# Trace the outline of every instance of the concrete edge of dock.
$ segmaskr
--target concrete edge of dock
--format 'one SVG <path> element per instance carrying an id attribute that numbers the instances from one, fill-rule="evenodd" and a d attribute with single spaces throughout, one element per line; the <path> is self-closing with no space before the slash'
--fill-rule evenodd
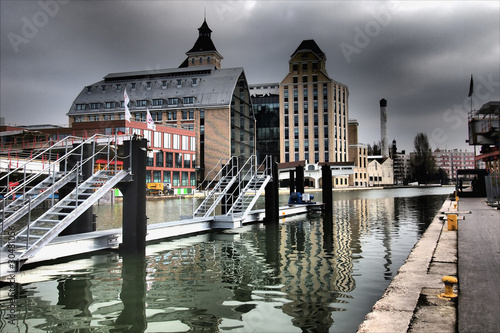
<path id="1" fill-rule="evenodd" d="M 375 304 L 358 328 L 358 333 L 373 332 L 456 332 L 457 305 L 453 300 L 439 298 L 438 295 L 444 292 L 443 276 L 450 276 L 457 277 L 457 231 L 449 231 L 446 221 L 446 215 L 457 211 L 454 201 L 447 199 L 409 255 L 387 288 L 383 295 Z"/>

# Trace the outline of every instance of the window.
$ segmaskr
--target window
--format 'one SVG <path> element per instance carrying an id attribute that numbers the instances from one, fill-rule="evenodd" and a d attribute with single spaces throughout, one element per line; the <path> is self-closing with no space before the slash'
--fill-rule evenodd
<path id="1" fill-rule="evenodd" d="M 182 138 L 182 150 L 189 150 L 189 137 L 183 135 Z"/>
<path id="2" fill-rule="evenodd" d="M 176 153 L 174 154 L 175 158 L 175 168 L 182 168 L 182 155 L 184 155 L 180 153 Z"/>
<path id="3" fill-rule="evenodd" d="M 153 146 L 156 147 L 161 147 L 161 132 L 154 132 L 154 139 Z"/>
<path id="4" fill-rule="evenodd" d="M 192 84 L 195 85 L 197 84 L 197 78 L 192 78 Z"/>
<path id="5" fill-rule="evenodd" d="M 182 186 L 187 186 L 188 184 L 188 174 L 190 174 L 186 171 L 183 171 L 182 174 Z"/>
<path id="6" fill-rule="evenodd" d="M 191 154 L 184 154 L 184 168 L 191 168 Z"/>
<path id="7" fill-rule="evenodd" d="M 114 102 L 106 102 L 105 104 L 105 108 L 108 109 L 110 109 L 115 108 L 115 104 L 117 103 Z"/>
<path id="8" fill-rule="evenodd" d="M 136 105 L 138 107 L 146 107 L 146 100 L 137 100 Z"/>
<path id="9" fill-rule="evenodd" d="M 170 168 L 173 167 L 173 153 L 171 152 L 166 152 L 166 159 L 165 163 L 166 162 L 165 166 Z"/>
<path id="10" fill-rule="evenodd" d="M 106 92 L 106 85 L 102 85 L 101 88 L 102 92 Z"/>
<path id="11" fill-rule="evenodd" d="M 151 116 L 154 121 L 162 121 L 162 112 L 151 112 Z"/>
<path id="12" fill-rule="evenodd" d="M 164 155 L 162 151 L 156 153 L 156 167 L 163 167 L 164 165 Z"/>
<path id="13" fill-rule="evenodd" d="M 136 89 L 136 83 L 131 83 L 131 89 L 134 90 Z"/>
<path id="14" fill-rule="evenodd" d="M 196 150 L 195 143 L 195 137 L 190 137 L 190 141 L 191 141 L 190 145 L 190 149 L 191 151 L 195 151 Z"/>
<path id="15" fill-rule="evenodd" d="M 163 99 L 153 99 L 153 106 L 162 106 L 163 104 Z"/>
<path id="16" fill-rule="evenodd" d="M 182 118 L 183 120 L 187 120 L 188 116 L 188 111 L 186 110 L 182 110 Z"/>
<path id="17" fill-rule="evenodd" d="M 87 93 L 91 93 L 92 89 L 92 86 L 87 86 Z"/>
<path id="18" fill-rule="evenodd" d="M 168 81 L 164 80 L 162 82 L 162 89 L 166 89 L 167 87 L 167 82 Z"/>
<path id="19" fill-rule="evenodd" d="M 92 109 L 96 110 L 94 109 L 100 109 L 100 103 L 91 103 L 90 106 L 91 111 Z"/>
<path id="20" fill-rule="evenodd" d="M 168 98 L 168 105 L 171 106 L 177 106 L 178 104 L 178 98 Z"/>
<path id="21" fill-rule="evenodd" d="M 174 134 L 173 137 L 173 149 L 179 150 L 180 148 L 180 135 L 176 134 Z"/>
<path id="22" fill-rule="evenodd" d="M 169 171 L 164 171 L 163 174 L 164 172 L 163 181 L 165 183 L 171 183 L 171 172 Z"/>
<path id="23" fill-rule="evenodd" d="M 164 142 L 163 140 L 164 146 L 162 147 L 169 149 L 171 148 L 171 134 L 167 133 L 162 134 L 164 135 Z"/>
<path id="24" fill-rule="evenodd" d="M 184 97 L 183 100 L 183 104 L 194 104 L 194 97 Z"/>
<path id="25" fill-rule="evenodd" d="M 146 87 L 149 91 L 151 88 L 151 82 L 146 82 Z"/>
<path id="26" fill-rule="evenodd" d="M 196 186 L 196 178 L 195 174 L 196 176 L 195 172 L 190 172 L 190 185 L 192 186 Z"/>
<path id="27" fill-rule="evenodd" d="M 173 178 L 172 185 L 175 186 L 179 186 L 179 172 L 177 171 L 175 171 L 171 174 L 173 174 Z"/>
<path id="28" fill-rule="evenodd" d="M 161 182 L 161 171 L 153 171 L 153 181 L 156 182 Z"/>
<path id="29" fill-rule="evenodd" d="M 177 82 L 177 88 L 183 87 L 182 86 L 182 79 L 178 79 L 176 80 Z"/>
<path id="30" fill-rule="evenodd" d="M 168 112 L 167 113 L 167 120 L 177 120 L 177 111 L 170 111 Z"/>

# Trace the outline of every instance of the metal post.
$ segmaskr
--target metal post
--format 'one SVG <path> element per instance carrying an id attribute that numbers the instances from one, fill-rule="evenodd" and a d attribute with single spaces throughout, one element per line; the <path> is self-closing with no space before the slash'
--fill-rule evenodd
<path id="1" fill-rule="evenodd" d="M 2 235 L 0 242 L 1 242 L 1 246 L 0 247 L 3 247 L 4 228 L 5 214 L 5 195 L 4 198 L 2 201 L 3 208 L 2 213 L 2 224 L 1 237 Z"/>
<path id="2" fill-rule="evenodd" d="M 28 250 L 29 246 L 30 230 L 31 218 L 31 196 L 28 203 L 28 210 L 29 208 L 28 216 L 27 233 L 26 247 Z"/>

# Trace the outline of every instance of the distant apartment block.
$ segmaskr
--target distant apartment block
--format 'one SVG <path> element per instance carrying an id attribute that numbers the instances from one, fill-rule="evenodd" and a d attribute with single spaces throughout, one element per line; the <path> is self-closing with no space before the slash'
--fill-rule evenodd
<path id="1" fill-rule="evenodd" d="M 446 149 L 442 150 L 438 148 L 432 152 L 433 158 L 434 156 L 435 165 L 437 169 L 441 168 L 445 171 L 449 179 L 453 180 L 456 176 L 456 171 L 460 169 L 475 169 L 474 160 L 474 152 L 470 152 L 466 150 L 458 149 Z"/>

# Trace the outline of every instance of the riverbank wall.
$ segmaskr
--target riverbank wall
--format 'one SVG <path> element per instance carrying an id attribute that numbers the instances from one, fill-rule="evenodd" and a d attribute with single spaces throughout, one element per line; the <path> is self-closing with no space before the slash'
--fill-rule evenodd
<path id="1" fill-rule="evenodd" d="M 437 296 L 444 292 L 443 276 L 450 276 L 457 277 L 458 260 L 457 255 L 457 230 L 448 230 L 447 221 L 447 215 L 451 213 L 458 214 L 459 219 L 469 212 L 460 212 L 455 201 L 447 199 L 409 255 L 405 262 L 400 268 L 381 298 L 375 304 L 372 309 L 358 329 L 358 333 L 379 332 L 441 332 L 456 333 L 457 309 L 456 302 L 449 299 L 442 299 Z"/>

